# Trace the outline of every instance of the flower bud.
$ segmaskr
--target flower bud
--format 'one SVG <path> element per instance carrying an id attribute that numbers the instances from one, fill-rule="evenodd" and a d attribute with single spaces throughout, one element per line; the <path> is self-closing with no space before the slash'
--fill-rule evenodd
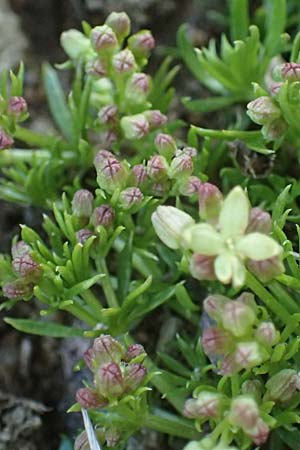
<path id="1" fill-rule="evenodd" d="M 41 267 L 29 254 L 25 254 L 21 256 L 16 256 L 12 261 L 12 265 L 13 269 L 16 273 L 18 275 L 21 277 L 31 281 L 35 281 L 39 279 L 42 273 L 41 268 Z"/>
<path id="2" fill-rule="evenodd" d="M 138 187 L 130 187 L 120 192 L 119 203 L 120 207 L 124 209 L 124 210 L 128 210 L 132 208 L 135 208 L 140 206 L 142 202 L 144 197 L 141 191 Z"/>
<path id="3" fill-rule="evenodd" d="M 127 80 L 125 91 L 125 95 L 127 99 L 134 103 L 144 103 L 149 93 L 150 87 L 150 77 L 143 73 L 135 73 Z"/>
<path id="4" fill-rule="evenodd" d="M 88 348 L 83 354 L 83 358 L 85 363 L 88 368 L 92 371 L 94 367 L 95 358 L 95 354 L 93 348 Z"/>
<path id="5" fill-rule="evenodd" d="M 192 276 L 196 279 L 200 281 L 205 280 L 215 280 L 216 278 L 214 270 L 214 265 L 215 257 L 208 256 L 202 255 L 198 253 L 192 254 L 189 264 L 189 269 Z"/>
<path id="6" fill-rule="evenodd" d="M 261 399 L 263 388 L 263 386 L 260 380 L 250 379 L 252 380 L 246 380 L 242 385 L 242 393 L 245 395 L 252 397 L 253 397 L 258 403 Z"/>
<path id="7" fill-rule="evenodd" d="M 238 372 L 241 368 L 235 359 L 235 355 L 229 354 L 224 357 L 221 361 L 220 367 L 218 373 L 219 375 L 226 376 L 230 376 Z"/>
<path id="8" fill-rule="evenodd" d="M 92 193 L 89 191 L 85 189 L 81 189 L 76 192 L 75 193 L 73 197 L 72 204 L 72 211 L 74 215 L 80 218 L 88 218 L 91 216 L 93 207 L 93 202 L 94 198 Z"/>
<path id="9" fill-rule="evenodd" d="M 93 350 L 95 362 L 99 365 L 110 362 L 119 363 L 125 353 L 124 347 L 115 339 L 109 335 L 102 335 L 95 339 L 93 345 Z"/>
<path id="10" fill-rule="evenodd" d="M 217 294 L 213 294 L 215 295 L 210 295 L 206 297 L 203 303 L 203 308 L 206 313 L 213 319 L 219 322 L 222 318 L 225 305 L 230 301 L 227 297 Z"/>
<path id="11" fill-rule="evenodd" d="M 86 431 L 82 431 L 76 438 L 74 444 L 74 450 L 90 450 L 90 448 Z"/>
<path id="12" fill-rule="evenodd" d="M 290 401 L 293 397 L 297 389 L 297 381 L 298 379 L 296 370 L 290 369 L 283 369 L 269 379 L 265 385 L 267 392 L 267 398 L 276 402 L 283 403 Z"/>
<path id="13" fill-rule="evenodd" d="M 92 223 L 94 227 L 100 226 L 108 227 L 112 225 L 115 219 L 115 212 L 113 208 L 109 205 L 102 205 L 94 209 L 91 219 L 91 223 Z"/>
<path id="14" fill-rule="evenodd" d="M 214 185 L 210 183 L 202 183 L 199 187 L 199 214 L 201 219 L 207 221 L 211 222 L 215 222 L 218 218 L 221 208 L 223 201 L 223 196 L 219 189 Z"/>
<path id="15" fill-rule="evenodd" d="M 232 401 L 228 417 L 230 423 L 235 426 L 242 428 L 245 431 L 252 429 L 256 424 L 260 413 L 259 408 L 255 400 L 250 396 L 243 395 L 245 396 L 238 396 Z"/>
<path id="16" fill-rule="evenodd" d="M 117 120 L 118 108 L 114 105 L 107 105 L 100 109 L 98 116 L 100 124 L 105 125 L 109 124 L 110 125 L 115 125 Z"/>
<path id="17" fill-rule="evenodd" d="M 179 188 L 180 194 L 188 197 L 199 194 L 199 188 L 201 184 L 201 180 L 197 177 L 195 176 L 191 176 L 184 180 L 181 181 Z"/>
<path id="18" fill-rule="evenodd" d="M 287 80 L 291 82 L 300 81 L 300 63 L 289 62 L 288 63 L 284 63 L 281 67 L 281 75 L 283 80 Z"/>
<path id="19" fill-rule="evenodd" d="M 76 234 L 77 242 L 83 245 L 90 237 L 95 236 L 89 229 L 80 229 L 80 230 L 76 232 Z"/>
<path id="20" fill-rule="evenodd" d="M 130 49 L 137 58 L 148 58 L 151 52 L 151 51 L 155 46 L 155 41 L 150 31 L 148 30 L 142 30 L 137 33 L 131 36 L 128 40 L 128 45 Z"/>
<path id="21" fill-rule="evenodd" d="M 132 184 L 139 187 L 144 186 L 147 180 L 148 176 L 146 167 L 142 164 L 136 164 L 138 165 L 134 165 L 131 170 L 130 179 L 132 182 Z"/>
<path id="22" fill-rule="evenodd" d="M 107 18 L 105 22 L 105 24 L 109 26 L 114 32 L 120 44 L 130 33 L 131 25 L 130 19 L 126 13 L 124 12 L 112 12 Z"/>
<path id="23" fill-rule="evenodd" d="M 136 68 L 136 64 L 133 53 L 129 50 L 128 49 L 124 49 L 117 53 L 113 56 L 112 64 L 113 68 L 117 73 L 122 74 L 129 74 L 133 72 Z"/>
<path id="24" fill-rule="evenodd" d="M 263 355 L 261 350 L 259 346 L 256 342 L 240 342 L 237 346 L 234 356 L 235 362 L 242 368 L 250 368 L 259 365 L 263 362 Z"/>
<path id="25" fill-rule="evenodd" d="M 262 322 L 258 327 L 256 331 L 255 332 L 255 339 L 260 343 L 267 346 L 272 346 L 276 344 L 279 341 L 280 335 L 279 333 L 272 322 Z"/>
<path id="26" fill-rule="evenodd" d="M 31 247 L 25 242 L 21 240 L 22 241 L 19 241 L 13 245 L 11 251 L 13 259 L 19 257 L 29 254 L 31 251 Z"/>
<path id="27" fill-rule="evenodd" d="M 115 158 L 111 153 L 105 150 L 98 152 L 95 158 L 94 163 L 97 173 L 97 181 L 101 189 L 105 190 L 109 193 L 113 193 L 117 188 L 122 188 L 126 183 L 128 175 L 126 167 Z"/>
<path id="28" fill-rule="evenodd" d="M 268 141 L 274 141 L 281 138 L 287 130 L 288 126 L 284 119 L 280 118 L 277 119 L 271 122 L 269 122 L 262 127 L 261 132 L 264 138 Z"/>
<path id="29" fill-rule="evenodd" d="M 99 52 L 115 50 L 118 48 L 118 43 L 117 38 L 113 30 L 107 25 L 103 25 L 101 26 L 97 26 L 92 29 L 90 39 L 91 37 L 91 42 L 93 47 L 96 52 Z"/>
<path id="30" fill-rule="evenodd" d="M 0 130 L 0 150 L 2 150 L 10 148 L 14 143 L 13 139 L 1 129 Z"/>
<path id="31" fill-rule="evenodd" d="M 158 110 L 148 110 L 143 112 L 148 121 L 151 130 L 158 128 L 166 124 L 168 120 L 167 116 L 163 114 Z"/>
<path id="32" fill-rule="evenodd" d="M 256 124 L 264 125 L 280 117 L 281 113 L 280 109 L 276 105 L 270 97 L 266 96 L 261 96 L 247 104 L 247 113 L 253 122 L 258 123 Z"/>
<path id="33" fill-rule="evenodd" d="M 283 84 L 282 82 L 277 82 L 279 83 L 272 83 L 269 87 L 269 91 L 272 97 L 276 97 L 279 93 Z"/>
<path id="34" fill-rule="evenodd" d="M 210 327 L 204 331 L 201 339 L 201 343 L 204 351 L 207 356 L 213 354 L 218 355 L 222 355 L 227 352 L 232 346 L 233 342 L 232 337 L 228 331 L 220 329 L 216 327 Z"/>
<path id="35" fill-rule="evenodd" d="M 169 167 L 167 161 L 165 157 L 160 155 L 154 155 L 147 163 L 147 172 L 150 178 L 155 181 L 160 180 L 167 177 L 168 169 Z"/>
<path id="36" fill-rule="evenodd" d="M 118 140 L 118 134 L 113 130 L 107 130 L 99 135 L 100 141 L 103 146 L 110 146 Z"/>
<path id="37" fill-rule="evenodd" d="M 106 62 L 98 58 L 93 58 L 87 62 L 85 69 L 87 74 L 97 77 L 105 77 L 107 74 L 107 66 Z"/>
<path id="38" fill-rule="evenodd" d="M 121 119 L 120 123 L 126 139 L 140 139 L 146 136 L 149 132 L 149 124 L 144 114 L 138 114 L 130 116 L 125 116 Z"/>
<path id="39" fill-rule="evenodd" d="M 60 41 L 62 47 L 65 52 L 70 59 L 77 59 L 80 57 L 85 55 L 91 46 L 89 39 L 81 32 L 75 29 L 71 29 L 66 31 L 61 34 Z"/>
<path id="40" fill-rule="evenodd" d="M 182 232 L 186 229 L 194 224 L 194 219 L 189 215 L 177 208 L 170 206 L 159 206 L 153 214 L 151 218 L 154 229 L 161 241 L 170 248 L 174 249 L 178 249 L 180 247 Z"/>
<path id="41" fill-rule="evenodd" d="M 165 180 L 161 180 L 152 184 L 150 192 L 154 197 L 163 197 L 170 191 L 171 187 L 171 185 L 169 181 Z"/>
<path id="42" fill-rule="evenodd" d="M 177 149 L 177 146 L 175 141 L 172 136 L 167 134 L 161 133 L 160 133 L 156 136 L 155 141 L 155 145 L 158 152 L 162 155 L 169 159 L 174 155 Z"/>
<path id="43" fill-rule="evenodd" d="M 197 155 L 197 149 L 193 147 L 185 147 L 181 150 L 176 152 L 176 156 L 180 156 L 178 155 L 183 154 L 190 156 L 191 158 L 195 158 Z"/>
<path id="44" fill-rule="evenodd" d="M 217 418 L 220 414 L 221 398 L 220 394 L 208 391 L 202 391 L 196 399 L 189 399 L 185 402 L 184 409 L 183 413 L 185 417 L 196 419 L 213 418 Z"/>
<path id="45" fill-rule="evenodd" d="M 135 364 L 129 364 L 126 368 L 124 378 L 124 383 L 126 391 L 132 391 L 136 390 L 143 381 L 147 373 L 146 369 L 142 364 L 138 363 L 133 363 Z"/>
<path id="46" fill-rule="evenodd" d="M 97 387 L 101 393 L 105 397 L 117 397 L 121 396 L 124 391 L 124 386 L 122 374 L 121 370 L 118 364 L 113 362 L 109 362 L 100 366 L 97 374 L 96 381 Z"/>
<path id="47" fill-rule="evenodd" d="M 245 335 L 253 325 L 256 319 L 255 313 L 252 308 L 243 302 L 238 300 L 236 301 L 231 301 L 225 304 L 222 317 L 222 323 L 225 329 L 229 331 L 235 336 L 239 337 Z"/>
<path id="48" fill-rule="evenodd" d="M 117 432 L 116 428 L 115 428 L 112 427 L 107 430 L 106 430 L 104 435 L 106 442 L 107 447 L 114 447 L 117 445 L 121 438 L 121 435 Z"/>
<path id="49" fill-rule="evenodd" d="M 123 359 L 125 362 L 129 362 L 139 356 L 144 355 L 146 356 L 145 350 L 143 346 L 139 344 L 133 344 L 129 346 L 125 355 L 123 358 Z"/>
<path id="50" fill-rule="evenodd" d="M 9 99 L 8 107 L 8 111 L 15 116 L 18 117 L 27 112 L 27 103 L 25 99 L 23 97 L 19 96 L 14 96 Z"/>
<path id="51" fill-rule="evenodd" d="M 272 220 L 270 214 L 264 211 L 261 208 L 257 207 L 253 207 L 255 208 L 251 208 L 248 226 L 246 230 L 246 233 L 258 232 L 266 234 L 269 234 L 271 230 L 272 226 Z"/>
<path id="52" fill-rule="evenodd" d="M 264 283 L 266 283 L 271 280 L 275 277 L 285 272 L 285 268 L 282 259 L 281 255 L 272 257 L 261 261 L 257 261 L 249 259 L 247 262 L 247 267 L 258 279 Z"/>
<path id="53" fill-rule="evenodd" d="M 267 424 L 260 418 L 259 417 L 253 429 L 248 431 L 247 434 L 254 443 L 259 446 L 263 445 L 267 440 L 269 436 L 270 430 Z"/>
<path id="54" fill-rule="evenodd" d="M 191 157 L 187 155 L 182 154 L 182 155 L 176 157 L 172 159 L 168 172 L 168 176 L 172 179 L 173 179 L 190 176 L 193 171 L 193 162 Z"/>
<path id="55" fill-rule="evenodd" d="M 32 285 L 28 284 L 21 280 L 16 280 L 16 281 L 8 283 L 5 284 L 2 289 L 3 293 L 4 296 L 10 299 L 15 300 L 20 300 L 25 299 L 32 295 Z"/>
<path id="56" fill-rule="evenodd" d="M 106 405 L 107 401 L 103 398 L 102 399 L 96 391 L 89 388 L 81 388 L 77 390 L 76 395 L 76 400 L 80 405 L 83 408 L 87 409 L 96 408 L 100 408 Z"/>

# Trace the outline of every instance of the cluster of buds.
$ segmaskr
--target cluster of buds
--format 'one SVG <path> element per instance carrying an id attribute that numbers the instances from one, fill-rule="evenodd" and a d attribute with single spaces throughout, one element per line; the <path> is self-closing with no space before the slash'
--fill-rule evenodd
<path id="1" fill-rule="evenodd" d="M 204 312 L 211 320 L 203 328 L 201 343 L 204 351 L 211 361 L 217 363 L 219 373 L 223 375 L 231 375 L 243 369 L 248 369 L 260 365 L 270 357 L 272 347 L 278 343 L 280 336 L 272 321 L 262 321 L 257 318 L 257 307 L 253 295 L 249 293 L 243 293 L 236 300 L 232 300 L 220 295 L 211 295 L 206 298 L 203 304 Z"/>
<path id="2" fill-rule="evenodd" d="M 85 352 L 84 359 L 87 366 L 93 373 L 93 386 L 79 389 L 76 394 L 76 400 L 82 408 L 89 409 L 108 407 L 111 403 L 115 405 L 117 401 L 129 394 L 138 390 L 143 384 L 147 375 L 147 371 L 142 363 L 146 355 L 142 346 L 138 344 L 133 344 L 126 349 L 120 342 L 108 335 L 103 335 L 95 339 L 92 347 Z"/>
<path id="3" fill-rule="evenodd" d="M 244 286 L 246 274 L 246 266 L 261 279 L 267 281 L 283 272 L 284 268 L 282 261 L 282 248 L 269 234 L 272 222 L 269 214 L 258 208 L 251 208 L 248 197 L 242 188 L 238 186 L 232 189 L 224 200 L 218 188 L 209 183 L 203 183 L 198 187 L 200 216 L 206 222 L 196 224 L 193 218 L 179 209 L 169 206 L 159 206 L 152 216 L 152 223 L 159 238 L 170 248 L 185 250 L 190 262 L 190 271 L 193 277 L 199 280 L 210 280 L 217 279 L 224 284 L 232 283 L 234 287 Z"/>
<path id="4" fill-rule="evenodd" d="M 28 113 L 27 102 L 23 97 L 19 96 L 11 96 L 10 98 L 6 99 L 0 96 L 0 111 L 1 115 L 5 118 L 5 129 L 0 128 L 0 150 L 10 149 L 14 143 L 14 141 L 9 131 L 14 128 L 16 124 L 24 121 L 28 117 Z"/>
<path id="5" fill-rule="evenodd" d="M 40 278 L 42 274 L 41 266 L 37 263 L 32 255 L 32 250 L 29 245 L 23 241 L 19 241 L 12 246 L 12 268 L 16 279 L 3 285 L 3 295 L 8 298 L 13 300 L 29 299 L 33 292 L 33 286 Z"/>

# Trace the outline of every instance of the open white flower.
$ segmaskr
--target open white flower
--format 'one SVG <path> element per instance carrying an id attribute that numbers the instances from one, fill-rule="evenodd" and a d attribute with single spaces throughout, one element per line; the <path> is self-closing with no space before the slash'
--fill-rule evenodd
<path id="1" fill-rule="evenodd" d="M 216 277 L 224 284 L 232 282 L 235 287 L 239 287 L 243 285 L 245 281 L 246 270 L 243 261 L 248 258 L 257 261 L 261 261 L 275 256 L 280 254 L 282 250 L 279 244 L 272 238 L 264 234 L 257 232 L 245 234 L 249 221 L 250 206 L 248 198 L 242 188 L 238 186 L 231 190 L 227 196 L 222 206 L 219 217 L 218 225 L 215 227 L 206 223 L 195 224 L 185 229 L 182 236 L 185 247 L 190 249 L 197 253 L 208 256 L 215 256 L 214 267 Z"/>

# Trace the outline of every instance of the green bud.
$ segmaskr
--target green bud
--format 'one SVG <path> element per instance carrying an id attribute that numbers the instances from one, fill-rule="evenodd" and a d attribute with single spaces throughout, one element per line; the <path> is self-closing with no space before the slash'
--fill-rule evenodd
<path id="1" fill-rule="evenodd" d="M 247 113 L 253 122 L 258 123 L 256 124 L 264 125 L 280 117 L 281 113 L 280 109 L 279 109 L 271 98 L 267 96 L 261 96 L 247 104 Z"/>
<path id="2" fill-rule="evenodd" d="M 66 31 L 61 34 L 60 42 L 63 49 L 70 59 L 76 60 L 82 56 L 84 57 L 90 48 L 91 48 L 91 44 L 88 38 L 84 34 L 79 31 L 75 29 L 71 29 Z"/>
<path id="3" fill-rule="evenodd" d="M 298 376 L 296 370 L 292 369 L 283 369 L 269 379 L 266 384 L 267 394 L 267 398 L 276 402 L 285 403 L 291 400 L 293 396 L 297 389 L 298 380 Z"/>

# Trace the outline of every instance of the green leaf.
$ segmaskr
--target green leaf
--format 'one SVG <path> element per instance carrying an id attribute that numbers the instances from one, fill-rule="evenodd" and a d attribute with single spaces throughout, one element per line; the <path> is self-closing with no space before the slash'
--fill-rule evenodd
<path id="1" fill-rule="evenodd" d="M 44 321 L 33 320 L 29 319 L 17 319 L 9 317 L 5 317 L 4 321 L 11 326 L 19 331 L 26 333 L 38 335 L 42 336 L 46 336 L 58 338 L 81 337 L 84 335 L 84 330 L 79 329 L 58 324 Z"/>
<path id="2" fill-rule="evenodd" d="M 193 112 L 210 112 L 218 110 L 226 107 L 238 102 L 242 100 L 239 96 L 218 96 L 214 97 L 211 97 L 203 99 L 196 100 L 192 100 L 188 97 L 182 97 L 182 102 L 187 109 Z"/>
<path id="3" fill-rule="evenodd" d="M 289 185 L 285 187 L 285 188 L 279 195 L 273 208 L 272 217 L 273 222 L 276 223 L 280 223 L 281 225 L 281 220 L 287 204 L 289 200 L 290 194 L 291 185 Z M 281 227 L 279 228 L 283 228 L 283 226 Z"/>
<path id="4" fill-rule="evenodd" d="M 286 0 L 265 0 L 266 16 L 266 27 L 267 31 L 265 39 L 265 45 L 267 53 L 271 57 L 275 55 L 280 51 L 281 47 L 281 35 L 285 30 L 287 9 Z"/>
<path id="5" fill-rule="evenodd" d="M 127 235 L 125 246 L 119 254 L 118 259 L 117 275 L 118 277 L 118 287 L 117 294 L 119 299 L 122 304 L 128 292 L 129 284 L 131 276 L 132 266 L 132 261 L 133 247 L 132 249 L 133 241 L 133 234 L 132 232 Z"/>
<path id="6" fill-rule="evenodd" d="M 44 84 L 49 106 L 53 117 L 57 125 L 61 131 L 65 138 L 72 142 L 73 139 L 73 128 L 71 116 L 70 112 L 67 105 L 63 89 L 61 85 L 57 74 L 55 70 L 46 62 L 43 66 L 43 78 Z"/>
<path id="7" fill-rule="evenodd" d="M 239 39 L 243 39 L 247 36 L 249 25 L 249 4 L 248 0 L 228 0 L 230 15 L 229 19 L 230 21 L 230 32 L 232 41 Z"/>
<path id="8" fill-rule="evenodd" d="M 71 298 L 84 292 L 98 282 L 101 278 L 105 277 L 105 275 L 103 274 L 98 274 L 73 286 L 72 288 L 67 291 L 66 292 L 65 297 L 67 298 Z"/>

